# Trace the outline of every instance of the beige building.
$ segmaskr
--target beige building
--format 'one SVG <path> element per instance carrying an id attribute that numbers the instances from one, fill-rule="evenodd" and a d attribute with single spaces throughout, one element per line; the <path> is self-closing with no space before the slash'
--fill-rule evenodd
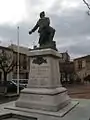
<path id="1" fill-rule="evenodd" d="M 69 62 L 70 60 L 70 56 L 67 51 L 66 52 L 60 53 L 62 57 L 61 58 L 61 62 Z"/>
<path id="2" fill-rule="evenodd" d="M 29 48 L 19 46 L 19 78 L 22 79 L 28 79 L 29 77 L 30 63 L 30 59 L 28 55 L 29 55 L 30 49 L 27 49 Z M 10 46 L 9 47 L 9 48 L 14 50 L 14 55 L 13 53 L 14 57 L 14 59 L 15 57 L 17 61 L 17 46 L 13 44 Z M 16 66 L 13 71 L 13 76 L 12 74 L 13 78 L 13 79 L 17 79 L 17 66 Z"/>
<path id="3" fill-rule="evenodd" d="M 72 82 L 75 80 L 73 79 L 74 73 L 74 64 L 71 60 L 70 62 L 70 54 L 69 56 L 68 52 L 63 52 L 65 53 L 60 53 L 62 56 L 60 60 L 60 65 L 59 63 L 60 67 L 61 79 L 62 84 L 65 83 Z"/>
<path id="4" fill-rule="evenodd" d="M 30 59 L 28 55 L 29 55 L 30 49 L 29 49 L 25 47 L 21 47 L 20 45 L 19 50 L 19 78 L 22 79 L 28 79 L 29 77 L 30 64 L 29 66 L 30 63 Z M 13 44 L 8 47 L 4 47 L 0 46 L 0 52 L 5 51 L 5 52 L 8 56 L 12 56 L 12 59 L 10 60 L 14 59 L 14 61 L 17 61 L 17 46 Z M 12 71 L 8 74 L 7 79 L 8 80 L 17 79 L 17 64 Z M 0 81 L 3 81 L 4 76 L 3 78 L 3 73 L 1 69 L 0 71 Z"/>
<path id="5" fill-rule="evenodd" d="M 83 83 L 84 79 L 83 81 L 84 77 L 85 77 L 89 75 L 90 75 L 90 55 L 89 55 L 75 59 L 74 60 L 74 65 L 76 74 L 79 76 Z"/>

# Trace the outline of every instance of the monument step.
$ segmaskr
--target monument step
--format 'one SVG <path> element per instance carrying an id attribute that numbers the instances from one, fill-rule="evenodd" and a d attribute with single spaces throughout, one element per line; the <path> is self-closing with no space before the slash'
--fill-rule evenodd
<path id="1" fill-rule="evenodd" d="M 58 88 L 52 89 L 47 89 L 41 88 L 43 89 L 39 88 L 26 88 L 22 91 L 21 92 L 20 98 L 16 101 L 16 106 L 18 107 L 27 108 L 34 109 L 32 108 L 36 109 L 39 109 L 49 111 L 57 111 L 63 107 L 67 105 L 71 102 L 71 100 L 67 94 L 67 92 L 66 88 L 62 87 Z"/>
<path id="2" fill-rule="evenodd" d="M 63 87 L 59 87 L 57 88 L 50 89 L 44 88 L 25 88 L 25 89 L 21 91 L 21 93 L 34 94 L 39 94 L 42 95 L 40 94 L 45 95 L 54 95 L 62 93 L 67 91 L 67 89 Z"/>

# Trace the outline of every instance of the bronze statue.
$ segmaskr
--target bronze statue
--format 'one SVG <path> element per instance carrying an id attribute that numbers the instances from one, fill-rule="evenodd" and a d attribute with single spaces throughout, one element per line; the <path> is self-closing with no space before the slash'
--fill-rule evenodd
<path id="1" fill-rule="evenodd" d="M 34 32 L 38 29 L 39 37 L 40 35 L 39 40 L 39 47 L 42 48 L 46 48 L 50 47 L 51 48 L 56 49 L 56 45 L 54 40 L 53 42 L 53 38 L 55 33 L 55 29 L 50 26 L 50 21 L 49 17 L 45 17 L 45 12 L 44 11 L 40 13 L 40 18 L 37 22 L 33 29 L 30 31 L 29 30 L 29 34 L 33 34 L 31 33 Z"/>

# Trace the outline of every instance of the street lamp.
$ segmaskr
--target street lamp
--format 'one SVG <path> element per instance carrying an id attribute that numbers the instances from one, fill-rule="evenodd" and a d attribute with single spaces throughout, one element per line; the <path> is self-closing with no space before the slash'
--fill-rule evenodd
<path id="1" fill-rule="evenodd" d="M 17 93 L 19 96 L 19 25 L 17 28 Z"/>

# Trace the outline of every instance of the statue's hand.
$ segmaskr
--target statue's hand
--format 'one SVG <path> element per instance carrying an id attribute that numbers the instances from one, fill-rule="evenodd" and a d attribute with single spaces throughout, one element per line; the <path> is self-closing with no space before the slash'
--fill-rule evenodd
<path id="1" fill-rule="evenodd" d="M 29 34 L 32 34 L 32 31 L 29 31 Z"/>

